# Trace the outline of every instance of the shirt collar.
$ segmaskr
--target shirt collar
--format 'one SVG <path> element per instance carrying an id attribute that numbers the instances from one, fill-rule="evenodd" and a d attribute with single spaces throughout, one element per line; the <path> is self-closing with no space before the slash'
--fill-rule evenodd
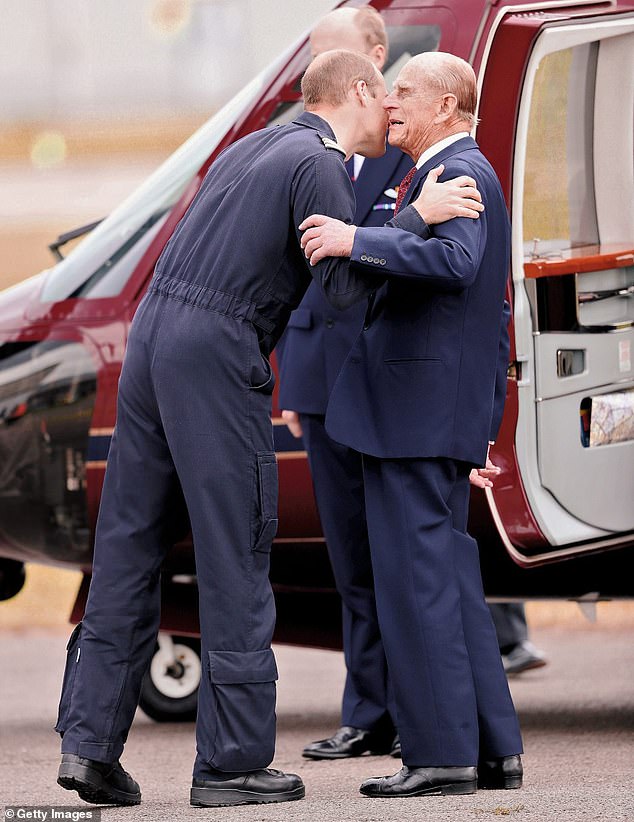
<path id="1" fill-rule="evenodd" d="M 463 131 L 451 135 L 435 143 L 424 151 L 416 163 L 416 167 L 419 169 L 434 156 L 450 145 L 465 137 L 469 137 L 469 132 Z"/>

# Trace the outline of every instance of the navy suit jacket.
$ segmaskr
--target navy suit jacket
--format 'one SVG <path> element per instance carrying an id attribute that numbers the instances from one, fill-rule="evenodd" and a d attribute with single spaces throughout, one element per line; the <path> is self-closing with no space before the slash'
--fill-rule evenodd
<path id="1" fill-rule="evenodd" d="M 493 423 L 496 375 L 500 362 L 502 317 L 510 251 L 510 225 L 501 187 L 494 171 L 472 138 L 462 138 L 435 155 L 416 174 L 403 206 L 416 196 L 429 170 L 442 162 L 446 166 L 441 180 L 467 174 L 475 178 L 486 209 L 477 220 L 458 218 L 433 226 L 430 239 L 421 238 L 421 219 L 412 207 L 404 208 L 386 228 L 358 228 L 351 259 L 364 270 L 383 271 L 387 281 L 378 291 L 365 329 L 358 337 L 345 362 L 331 394 L 326 420 L 327 431 L 334 439 L 361 452 L 383 458 L 447 457 L 483 466 Z"/>
<path id="2" fill-rule="evenodd" d="M 291 315 L 287 328 L 276 349 L 280 376 L 279 407 L 304 413 L 325 414 L 330 393 L 344 361 L 361 329 L 366 308 L 365 300 L 342 312 L 332 308 L 319 285 L 312 283 L 298 308 Z M 356 202 L 354 221 L 356 225 L 371 226 L 382 226 L 392 217 L 396 198 L 395 189 L 412 166 L 412 160 L 397 149 L 389 146 L 383 158 L 366 158 L 354 186 Z"/>

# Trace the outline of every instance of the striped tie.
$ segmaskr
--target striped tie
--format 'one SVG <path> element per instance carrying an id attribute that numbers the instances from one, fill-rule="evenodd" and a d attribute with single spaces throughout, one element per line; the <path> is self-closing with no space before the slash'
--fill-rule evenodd
<path id="1" fill-rule="evenodd" d="M 403 179 L 398 188 L 398 192 L 395 207 L 394 214 L 396 215 L 400 208 L 410 186 L 413 178 L 418 169 L 414 165 Z"/>

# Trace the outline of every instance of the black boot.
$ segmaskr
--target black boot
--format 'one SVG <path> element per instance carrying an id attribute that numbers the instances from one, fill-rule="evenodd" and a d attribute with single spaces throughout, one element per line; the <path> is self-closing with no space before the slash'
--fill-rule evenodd
<path id="1" fill-rule="evenodd" d="M 271 803 L 304 799 L 305 791 L 304 784 L 298 775 L 284 773 L 278 770 L 268 768 L 245 773 L 233 774 L 219 773 L 203 778 L 194 778 L 191 789 L 190 804 L 194 806 L 208 807 Z"/>
<path id="2" fill-rule="evenodd" d="M 70 754 L 63 754 L 58 773 L 57 781 L 60 786 L 68 790 L 76 790 L 82 800 L 94 804 L 123 805 L 138 805 L 141 801 L 141 793 L 138 783 L 123 769 L 118 761 L 114 763 L 104 763 Z"/>

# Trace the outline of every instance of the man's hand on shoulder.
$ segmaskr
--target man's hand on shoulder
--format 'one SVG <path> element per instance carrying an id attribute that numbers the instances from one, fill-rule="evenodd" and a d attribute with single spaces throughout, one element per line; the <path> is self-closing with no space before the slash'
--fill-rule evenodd
<path id="1" fill-rule="evenodd" d="M 458 217 L 477 219 L 484 208 L 475 180 L 467 176 L 462 176 L 440 183 L 437 178 L 445 171 L 442 164 L 430 171 L 423 185 L 419 196 L 410 203 L 418 212 L 427 225 L 434 225 Z"/>
<path id="2" fill-rule="evenodd" d="M 312 267 L 326 257 L 351 257 L 356 230 L 356 226 L 347 224 L 339 220 L 318 214 L 313 214 L 302 222 L 299 226 L 299 230 L 304 232 L 301 239 L 301 246 Z"/>

